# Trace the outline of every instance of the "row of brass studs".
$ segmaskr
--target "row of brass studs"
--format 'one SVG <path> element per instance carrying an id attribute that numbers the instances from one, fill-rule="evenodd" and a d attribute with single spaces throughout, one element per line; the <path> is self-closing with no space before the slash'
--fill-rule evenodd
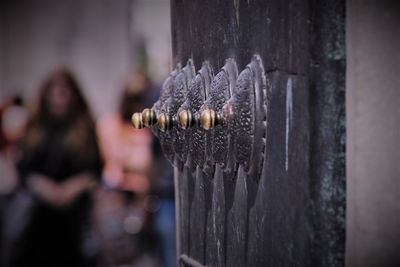
<path id="1" fill-rule="evenodd" d="M 222 124 L 224 120 L 222 115 L 211 109 L 206 109 L 202 111 L 200 117 L 196 118 L 189 110 L 184 110 L 178 113 L 177 118 L 172 118 L 166 114 L 162 113 L 157 117 L 156 112 L 152 109 L 145 108 L 141 113 L 134 113 L 132 116 L 132 124 L 135 129 L 141 129 L 145 127 L 149 127 L 158 126 L 161 132 L 165 132 L 172 128 L 174 121 L 177 121 L 179 126 L 183 129 L 187 129 L 192 127 L 195 125 L 200 125 L 203 129 L 208 130 L 213 129 L 217 124 Z"/>

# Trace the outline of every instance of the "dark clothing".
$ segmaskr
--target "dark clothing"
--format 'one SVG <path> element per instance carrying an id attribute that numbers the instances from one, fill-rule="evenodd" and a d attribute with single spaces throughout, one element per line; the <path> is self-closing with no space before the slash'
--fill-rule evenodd
<path id="1" fill-rule="evenodd" d="M 47 126 L 43 128 L 43 141 L 33 149 L 23 149 L 23 158 L 18 164 L 18 169 L 23 183 L 29 174 L 35 173 L 44 175 L 57 182 L 62 182 L 74 175 L 85 172 L 90 172 L 97 175 L 95 177 L 100 177 L 102 167 L 97 144 L 97 138 L 94 129 L 89 138 L 88 142 L 93 142 L 90 146 L 91 150 L 74 151 L 66 141 L 67 132 L 69 127 L 68 123 L 58 122 L 49 122 Z"/>
<path id="2" fill-rule="evenodd" d="M 83 228 L 89 221 L 89 210 L 91 203 L 90 196 L 86 193 L 78 197 L 73 203 L 66 207 L 57 208 L 36 198 L 33 214 L 22 241 L 21 250 L 13 266 L 70 266 L 87 266 L 87 262 L 82 253 L 82 240 Z M 82 153 L 75 152 L 66 141 L 66 134 L 68 125 L 53 123 L 44 128 L 42 141 L 33 150 L 25 149 L 22 160 L 17 164 L 23 183 L 30 174 L 41 174 L 57 182 L 64 182 L 70 177 L 82 173 L 88 173 L 95 174 L 98 178 L 101 171 L 101 162 L 97 148 L 96 137 L 94 131 L 90 134 L 94 147 L 94 153 L 84 149 Z"/>
<path id="3" fill-rule="evenodd" d="M 82 199 L 76 202 L 73 207 L 70 207 L 64 210 L 57 209 L 43 203 L 38 204 L 35 208 L 34 214 L 31 222 L 22 241 L 22 250 L 15 262 L 15 266 L 53 266 L 57 267 L 66 266 L 88 266 L 88 260 L 82 255 L 82 235 L 83 231 L 82 226 L 88 222 L 88 209 L 89 201 Z"/>
<path id="4" fill-rule="evenodd" d="M 173 168 L 170 162 L 164 157 L 160 143 L 157 138 L 153 137 L 152 149 L 153 151 L 155 166 L 158 166 L 153 174 L 152 193 L 156 195 L 161 199 L 173 201 L 175 197 L 174 192 L 174 173 Z"/>

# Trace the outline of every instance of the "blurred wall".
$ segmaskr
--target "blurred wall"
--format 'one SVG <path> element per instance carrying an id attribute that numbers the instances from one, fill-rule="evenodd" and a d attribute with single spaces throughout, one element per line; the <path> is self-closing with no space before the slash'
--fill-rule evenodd
<path id="1" fill-rule="evenodd" d="M 118 95 L 117 91 L 122 87 L 123 82 L 132 66 L 132 54 L 129 40 L 130 12 L 132 1 L 128 0 L 64 0 L 2 0 L 0 14 L 0 100 L 19 92 L 29 99 L 36 94 L 36 90 L 42 80 L 50 71 L 59 66 L 69 66 L 76 73 L 95 114 L 100 115 L 112 109 L 116 106 Z"/>
<path id="2" fill-rule="evenodd" d="M 135 65 L 141 64 L 137 58 L 145 55 L 139 55 L 141 46 L 145 47 L 147 66 L 148 71 L 155 82 L 160 83 L 168 76 L 171 69 L 172 56 L 171 39 L 171 35 L 170 0 L 134 0 L 132 3 L 132 18 L 130 23 L 132 40 L 135 58 Z"/>
<path id="3" fill-rule="evenodd" d="M 3 91 L 4 91 L 3 80 L 3 69 L 4 55 L 3 57 L 4 51 L 3 47 L 4 39 L 4 21 L 3 23 L 4 17 L 4 13 L 3 15 L 4 9 L 4 2 L 2 1 L 0 1 L 0 102 L 1 104 L 4 100 Z"/>
<path id="4" fill-rule="evenodd" d="M 348 136 L 347 151 L 347 266 L 400 266 L 400 107 L 400 3 L 395 1 L 349 0 L 347 4 L 347 83 L 346 87 L 347 130 Z"/>
<path id="5" fill-rule="evenodd" d="M 69 66 L 76 72 L 86 95 L 96 115 L 101 115 L 116 108 L 120 91 L 128 75 L 133 69 L 142 67 L 141 58 L 145 58 L 147 69 L 156 83 L 160 83 L 168 74 L 171 68 L 170 0 L 5 0 L 1 0 L 0 5 L 0 102 L 5 98 L 21 92 L 26 98 L 30 99 L 34 96 L 41 81 L 53 69 L 60 66 Z"/>

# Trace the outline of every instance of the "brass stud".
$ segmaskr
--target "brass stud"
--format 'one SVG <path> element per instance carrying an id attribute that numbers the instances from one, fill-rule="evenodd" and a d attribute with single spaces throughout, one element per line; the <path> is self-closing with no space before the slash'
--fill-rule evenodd
<path id="1" fill-rule="evenodd" d="M 200 119 L 200 123 L 203 129 L 208 130 L 214 128 L 217 122 L 217 115 L 215 111 L 211 109 L 205 109 L 201 114 Z"/>
<path id="2" fill-rule="evenodd" d="M 193 118 L 191 112 L 187 110 L 181 110 L 183 111 L 179 112 L 178 117 L 179 124 L 182 129 L 186 129 L 191 127 L 193 123 Z"/>
<path id="3" fill-rule="evenodd" d="M 150 127 L 154 125 L 157 121 L 156 112 L 154 110 L 146 108 L 142 112 L 142 119 L 143 123 L 146 127 Z"/>
<path id="4" fill-rule="evenodd" d="M 171 121 L 168 115 L 164 113 L 163 113 L 158 117 L 157 122 L 158 120 L 158 126 L 161 131 L 164 132 L 170 129 L 171 127 Z"/>
<path id="5" fill-rule="evenodd" d="M 143 127 L 142 114 L 140 113 L 134 113 L 131 118 L 131 120 L 132 124 L 135 129 L 142 129 Z"/>

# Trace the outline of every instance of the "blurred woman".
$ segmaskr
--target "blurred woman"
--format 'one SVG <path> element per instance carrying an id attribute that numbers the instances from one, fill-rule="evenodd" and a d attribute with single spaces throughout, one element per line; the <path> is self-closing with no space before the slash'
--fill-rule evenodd
<path id="1" fill-rule="evenodd" d="M 18 186 L 18 176 L 15 165 L 20 156 L 18 144 L 24 134 L 25 129 L 28 117 L 28 113 L 24 105 L 21 97 L 17 96 L 8 100 L 0 108 L 0 248 L 0 265 L 4 266 L 12 251 L 15 251 L 12 246 L 15 242 L 11 242 L 19 237 L 15 231 L 17 225 L 21 218 L 16 218 L 15 206 L 17 202 L 16 190 Z"/>
<path id="2" fill-rule="evenodd" d="M 119 109 L 118 113 L 108 115 L 101 119 L 98 124 L 98 130 L 101 150 L 105 163 L 103 175 L 105 182 L 109 187 L 125 191 L 129 191 L 135 193 L 138 197 L 142 197 L 147 194 L 150 188 L 149 174 L 152 161 L 152 154 L 151 147 L 152 135 L 148 129 L 137 131 L 132 128 L 131 121 L 131 117 L 134 112 L 142 111 L 144 104 L 144 96 L 150 84 L 148 77 L 143 72 L 136 72 L 130 79 L 125 86 L 120 98 Z"/>
<path id="3" fill-rule="evenodd" d="M 153 162 L 151 146 L 152 142 L 152 136 L 149 129 L 135 130 L 131 124 L 131 117 L 134 112 L 142 111 L 144 104 L 144 96 L 150 85 L 150 81 L 144 72 L 135 72 L 126 84 L 121 95 L 118 112 L 107 115 L 99 120 L 97 127 L 102 155 L 104 159 L 103 180 L 109 189 L 103 198 L 105 203 L 100 205 L 98 213 L 99 220 L 103 226 L 101 235 L 102 239 L 102 253 L 106 266 L 122 265 L 137 262 L 149 251 L 151 231 L 149 214 L 145 207 L 150 189 L 150 173 Z M 116 229 L 113 225 L 116 219 L 120 220 L 120 228 Z"/>
<path id="4" fill-rule="evenodd" d="M 33 193 L 36 204 L 22 245 L 22 250 L 13 266 L 88 266 L 87 262 L 83 255 L 81 246 L 82 242 L 83 225 L 87 222 L 90 203 L 89 193 L 94 187 L 101 171 L 101 161 L 99 155 L 95 131 L 95 125 L 87 104 L 73 75 L 68 70 L 59 70 L 51 74 L 40 89 L 37 112 L 29 119 L 26 135 L 22 143 L 23 158 L 18 165 L 19 174 L 22 182 L 29 192 Z"/>
<path id="5" fill-rule="evenodd" d="M 0 109 L 0 197 L 10 195 L 15 189 L 18 183 L 18 176 L 15 167 L 15 163 L 18 159 L 19 155 L 19 149 L 17 144 L 24 135 L 28 117 L 28 113 L 25 107 L 24 108 L 22 97 L 17 96 L 5 103 Z"/>

